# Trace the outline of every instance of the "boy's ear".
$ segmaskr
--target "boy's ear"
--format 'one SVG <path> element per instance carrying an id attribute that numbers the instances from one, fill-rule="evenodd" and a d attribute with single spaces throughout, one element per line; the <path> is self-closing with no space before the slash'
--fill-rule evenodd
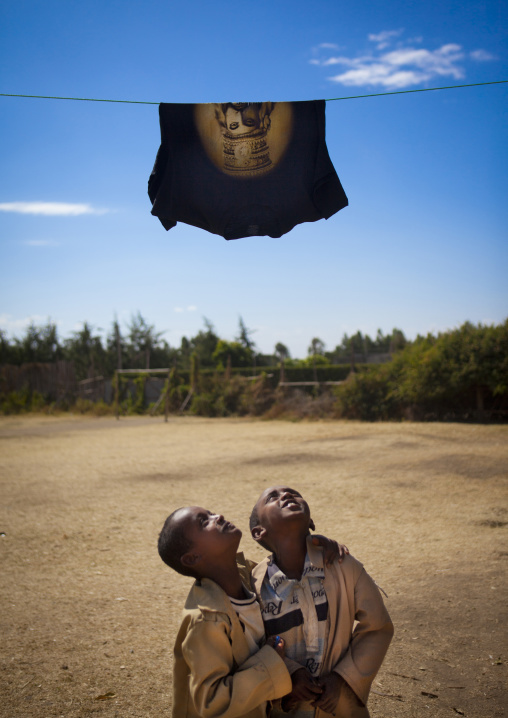
<path id="1" fill-rule="evenodd" d="M 181 556 L 180 561 L 182 565 L 188 568 L 193 568 L 199 560 L 200 556 L 190 550 Z"/>
<path id="2" fill-rule="evenodd" d="M 266 534 L 266 529 L 263 527 L 258 525 L 254 527 L 251 531 L 251 535 L 254 540 L 258 542 L 262 541 L 264 537 Z"/>
<path id="3" fill-rule="evenodd" d="M 315 525 L 312 519 L 312 518 L 310 519 L 309 528 L 313 531 L 315 531 Z"/>

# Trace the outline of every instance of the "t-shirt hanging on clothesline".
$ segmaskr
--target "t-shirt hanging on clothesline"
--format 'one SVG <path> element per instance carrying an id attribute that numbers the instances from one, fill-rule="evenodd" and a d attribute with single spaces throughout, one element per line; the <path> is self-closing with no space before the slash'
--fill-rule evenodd
<path id="1" fill-rule="evenodd" d="M 325 100 L 314 101 L 205 104 L 159 104 L 161 143 L 148 184 L 148 194 L 153 205 L 152 214 L 158 217 L 167 231 L 180 221 L 222 236 L 227 240 L 260 235 L 279 237 L 300 223 L 327 219 L 349 203 L 328 153 L 325 140 Z"/>

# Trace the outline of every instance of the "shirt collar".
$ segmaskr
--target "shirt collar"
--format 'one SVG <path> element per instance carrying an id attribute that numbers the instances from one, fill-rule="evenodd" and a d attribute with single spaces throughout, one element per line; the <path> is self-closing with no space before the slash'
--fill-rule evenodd
<path id="1" fill-rule="evenodd" d="M 268 579 L 273 591 L 283 600 L 287 598 L 294 589 L 296 585 L 310 578 L 324 578 L 324 569 L 321 551 L 312 551 L 312 559 L 310 548 L 317 548 L 308 542 L 308 550 L 305 559 L 304 567 L 301 579 L 290 579 L 282 572 L 274 561 L 273 554 L 269 557 L 267 569 Z"/>

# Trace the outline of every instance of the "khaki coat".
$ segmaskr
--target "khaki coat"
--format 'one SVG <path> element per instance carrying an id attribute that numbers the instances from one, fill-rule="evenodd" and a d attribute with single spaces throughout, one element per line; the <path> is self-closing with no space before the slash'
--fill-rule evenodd
<path id="1" fill-rule="evenodd" d="M 195 582 L 191 589 L 184 608 L 182 623 L 177 636 L 174 649 L 173 692 L 173 718 L 266 718 L 269 701 L 280 698 L 291 691 L 291 677 L 283 661 L 272 647 L 265 645 L 251 657 L 240 622 L 226 594 L 214 581 L 203 579 Z M 245 583 L 249 587 L 249 576 L 247 571 Z"/>
<path id="2" fill-rule="evenodd" d="M 393 625 L 378 587 L 359 561 L 347 554 L 342 563 L 335 562 L 330 566 L 325 566 L 324 586 L 328 600 L 329 610 L 328 640 L 321 674 L 325 675 L 333 671 L 339 674 L 347 683 L 342 690 L 334 713 L 337 718 L 368 718 L 369 714 L 366 706 L 372 682 L 382 663 L 393 635 Z M 268 564 L 268 557 L 251 570 L 255 588 L 258 597 Z M 322 550 L 313 545 L 310 536 L 307 543 L 310 559 L 316 565 L 323 565 Z M 278 709 L 275 705 L 270 716 L 285 715 L 279 705 Z M 285 659 L 291 673 L 300 665 Z M 328 716 L 324 711 L 317 709 L 315 714 L 316 718 Z"/>

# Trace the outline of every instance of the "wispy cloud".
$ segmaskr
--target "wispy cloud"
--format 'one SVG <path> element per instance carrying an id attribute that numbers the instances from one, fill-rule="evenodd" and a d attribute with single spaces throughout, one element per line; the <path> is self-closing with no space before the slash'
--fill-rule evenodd
<path id="1" fill-rule="evenodd" d="M 185 308 L 181 307 L 175 307 L 174 310 L 175 313 L 182 313 L 186 311 L 189 312 L 195 312 L 197 309 L 197 307 L 193 305 L 190 305 Z"/>
<path id="2" fill-rule="evenodd" d="M 470 56 L 474 61 L 484 62 L 491 61 L 496 59 L 494 55 L 493 55 L 487 51 L 480 49 L 470 52 Z"/>
<path id="3" fill-rule="evenodd" d="M 24 331 L 32 323 L 39 325 L 47 322 L 49 318 L 38 315 L 31 315 L 28 317 L 17 319 L 13 318 L 11 314 L 2 313 L 0 316 L 0 328 L 11 334 L 16 334 L 21 331 Z"/>
<path id="4" fill-rule="evenodd" d="M 99 215 L 105 214 L 111 210 L 95 208 L 88 204 L 76 204 L 57 202 L 12 202 L 8 203 L 0 203 L 0 211 L 32 215 L 53 216 L 77 216 L 90 214 Z"/>
<path id="5" fill-rule="evenodd" d="M 369 34 L 368 37 L 369 40 L 377 44 L 377 49 L 382 50 L 389 46 L 393 38 L 397 37 L 402 34 L 403 30 L 399 29 L 400 30 L 383 31 L 377 34 Z"/>
<path id="6" fill-rule="evenodd" d="M 346 86 L 378 86 L 388 89 L 399 89 L 425 83 L 437 78 L 450 77 L 458 81 L 465 77 L 464 63 L 468 58 L 482 62 L 495 59 L 489 52 L 479 49 L 467 54 L 460 45 L 453 43 L 445 44 L 434 50 L 414 46 L 422 42 L 422 38 L 413 38 L 405 42 L 399 39 L 404 30 L 389 30 L 374 34 L 370 34 L 367 39 L 377 46 L 371 51 L 358 56 L 337 55 L 323 56 L 319 60 L 313 59 L 311 63 L 322 67 L 341 66 L 343 71 L 327 79 Z"/>
<path id="7" fill-rule="evenodd" d="M 322 43 L 317 47 L 320 49 L 331 49 L 338 50 L 339 48 L 339 46 L 337 44 L 333 43 L 328 43 L 324 42 L 326 43 Z"/>
<path id="8" fill-rule="evenodd" d="M 26 240 L 22 242 L 24 244 L 28 246 L 37 247 L 45 247 L 52 246 L 50 247 L 60 246 L 60 243 L 54 240 L 44 239 L 33 239 L 31 240 Z"/>

